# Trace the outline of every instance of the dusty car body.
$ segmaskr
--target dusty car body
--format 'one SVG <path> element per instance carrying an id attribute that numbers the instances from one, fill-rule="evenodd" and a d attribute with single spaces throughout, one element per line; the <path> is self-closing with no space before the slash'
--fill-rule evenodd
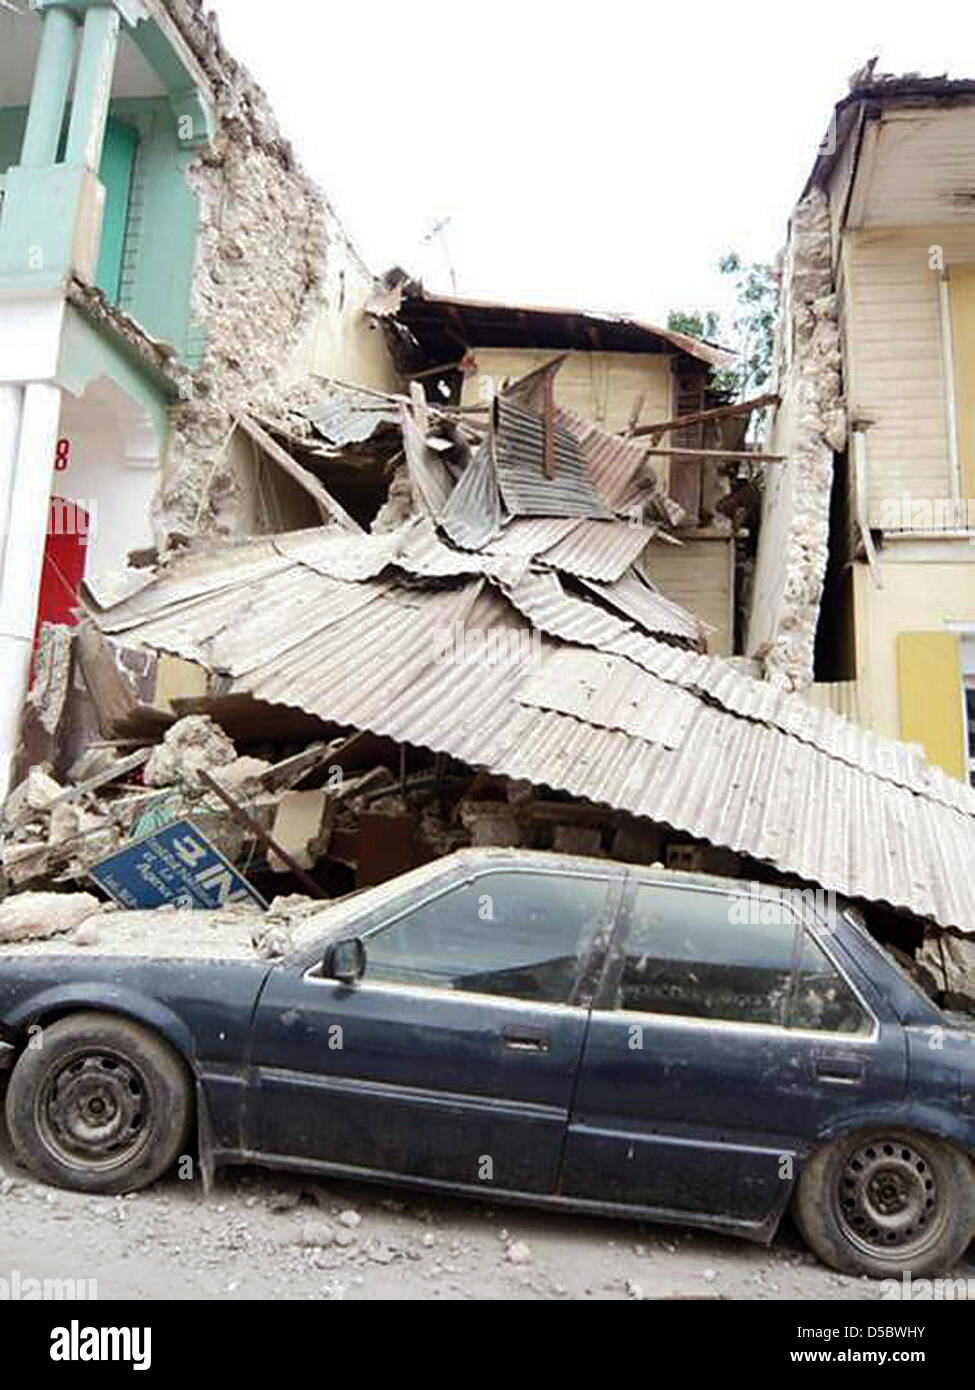
<path id="1" fill-rule="evenodd" d="M 975 1231 L 975 1036 L 944 1015 L 874 942 L 842 902 L 823 911 L 785 892 L 702 875 L 522 851 L 470 849 L 334 905 L 305 922 L 294 951 L 273 964 L 245 953 L 179 958 L 12 950 L 0 956 L 0 1035 L 9 1070 L 7 1120 L 20 1157 L 46 1180 L 103 1192 L 145 1185 L 195 1138 L 204 1169 L 247 1162 L 444 1189 L 457 1193 L 701 1226 L 768 1243 L 791 1202 L 809 1243 L 835 1267 L 878 1273 L 909 1267 L 916 1273 L 954 1260 Z"/>

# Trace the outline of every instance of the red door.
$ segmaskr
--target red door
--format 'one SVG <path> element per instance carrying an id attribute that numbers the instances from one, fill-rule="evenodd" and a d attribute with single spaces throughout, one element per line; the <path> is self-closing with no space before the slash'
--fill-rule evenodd
<path id="1" fill-rule="evenodd" d="M 78 621 L 77 610 L 85 567 L 88 535 L 88 513 L 78 504 L 53 496 L 51 500 L 35 633 L 35 651 L 41 624 L 45 622 L 74 626 Z"/>

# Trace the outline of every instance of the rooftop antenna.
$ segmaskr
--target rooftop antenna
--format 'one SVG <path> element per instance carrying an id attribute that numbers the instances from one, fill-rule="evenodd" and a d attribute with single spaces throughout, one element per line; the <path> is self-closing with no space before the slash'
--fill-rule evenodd
<path id="1" fill-rule="evenodd" d="M 449 215 L 436 220 L 422 238 L 424 244 L 428 246 L 439 239 L 450 281 L 453 295 L 457 296 L 457 279 L 450 252 L 446 232 L 452 220 Z"/>

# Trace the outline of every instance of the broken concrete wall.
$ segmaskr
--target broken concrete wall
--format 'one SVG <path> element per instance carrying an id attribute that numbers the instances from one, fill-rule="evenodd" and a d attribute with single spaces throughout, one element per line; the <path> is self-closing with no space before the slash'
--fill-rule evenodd
<path id="1" fill-rule="evenodd" d="M 784 463 L 768 465 L 746 653 L 762 662 L 765 678 L 781 688 L 800 691 L 812 684 L 815 638 L 827 561 L 834 454 L 846 446 L 846 418 L 842 392 L 840 336 L 832 268 L 829 204 L 825 194 L 815 189 L 794 209 L 782 267 L 776 365 L 781 403 L 774 417 L 766 444 L 767 451 L 785 455 Z"/>
<path id="2" fill-rule="evenodd" d="M 322 370 L 375 379 L 364 384 L 387 385 L 391 374 L 382 334 L 373 330 L 361 307 L 374 284 L 326 198 L 301 168 L 288 141 L 282 137 L 264 92 L 222 46 L 213 14 L 206 17 L 198 0 L 166 0 L 166 9 L 202 67 L 213 92 L 218 129 L 188 174 L 199 201 L 200 217 L 191 311 L 203 334 L 200 359 L 174 413 L 170 454 L 154 512 L 154 527 L 159 544 L 171 533 L 242 533 L 253 529 L 252 473 L 247 453 L 230 447 L 233 416 L 239 412 L 263 413 L 299 377 Z"/>

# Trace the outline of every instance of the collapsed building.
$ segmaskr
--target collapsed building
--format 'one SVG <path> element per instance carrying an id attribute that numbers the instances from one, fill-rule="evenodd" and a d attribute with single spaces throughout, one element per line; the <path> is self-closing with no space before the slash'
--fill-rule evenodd
<path id="1" fill-rule="evenodd" d="M 788 604 L 742 665 L 738 548 L 749 527 L 733 486 L 740 464 L 764 459 L 744 442 L 751 411 L 773 401 L 722 403 L 707 384 L 722 350 L 635 320 L 444 299 L 395 274 L 375 283 L 277 129 L 262 94 L 226 52 L 195 0 L 39 3 L 41 18 L 3 14 L 34 87 L 0 118 L 6 189 L 0 228 L 0 400 L 8 414 L 3 571 L 3 778 L 13 786 L 0 818 L 0 853 L 13 933 L 85 931 L 68 899 L 104 900 L 104 864 L 175 825 L 191 825 L 216 855 L 214 881 L 254 900 L 335 897 L 468 843 L 557 849 L 820 887 L 853 898 L 886 938 L 939 963 L 944 993 L 965 996 L 975 901 L 967 869 L 975 849 L 975 793 L 909 747 L 811 705 L 775 674 L 780 656 L 809 664 L 808 620 L 824 578 L 822 501 L 842 427 L 828 281 L 820 264 L 801 289 L 802 322 L 827 365 L 817 419 L 783 395 L 778 427 L 795 416 L 810 440 L 773 437 L 787 489 L 767 498 L 766 537 L 779 536 L 776 498 L 814 499 L 772 558 L 790 567 L 774 579 L 760 554 L 757 589 L 778 583 L 807 626 L 793 635 Z M 101 510 L 116 523 L 96 536 L 43 526 L 59 502 L 64 516 Z M 76 237 L 46 244 L 50 189 L 63 187 Z M 57 459 L 55 497 L 32 457 Z M 66 111 L 75 48 L 88 55 Z M 64 901 L 40 911 L 35 894 L 55 890 Z M 159 247 L 180 248 L 161 281 Z"/>
<path id="2" fill-rule="evenodd" d="M 975 851 L 975 792 L 926 762 L 920 749 L 872 734 L 705 651 L 707 636 L 693 614 L 653 587 L 638 562 L 646 548 L 666 544 L 668 501 L 646 449 L 554 405 L 548 387 L 556 362 L 501 390 L 480 425 L 460 409 L 357 392 L 344 402 L 346 435 L 398 434 L 406 480 L 390 479 L 404 516 L 382 507 L 368 532 L 333 498 L 343 520 L 249 541 L 206 542 L 118 575 L 112 595 L 89 596 L 89 614 L 75 638 L 80 679 L 60 707 L 69 746 L 72 724 L 94 719 L 100 735 L 82 740 L 89 760 L 100 743 L 105 768 L 74 767 L 75 790 L 45 781 L 35 768 L 7 804 L 3 867 L 22 887 L 76 883 L 113 847 L 145 834 L 161 819 L 190 816 L 267 897 L 295 891 L 334 897 L 470 843 L 544 848 L 714 870 L 734 876 L 822 888 L 855 900 L 881 935 L 929 959 L 937 927 L 955 935 L 963 963 L 975 910 L 967 864 Z M 133 784 L 121 737 L 152 728 L 141 740 L 142 785 Z M 168 730 L 160 741 L 160 665 L 167 663 Z M 101 801 L 83 808 L 85 774 Z M 82 803 L 83 816 L 67 821 L 64 802 Z M 965 995 L 963 966 L 948 993 Z"/>
<path id="3" fill-rule="evenodd" d="M 307 494 L 233 423 L 237 411 L 270 402 L 309 372 L 345 373 L 367 387 L 398 384 L 381 331 L 361 311 L 375 285 L 327 200 L 303 171 L 259 88 L 221 43 L 215 19 L 195 0 L 22 0 L 0 7 L 0 722 L 0 789 L 7 790 L 18 743 L 21 708 L 43 624 L 71 625 L 83 579 L 114 571 L 132 551 L 148 550 L 190 533 L 247 534 L 307 524 Z"/>

